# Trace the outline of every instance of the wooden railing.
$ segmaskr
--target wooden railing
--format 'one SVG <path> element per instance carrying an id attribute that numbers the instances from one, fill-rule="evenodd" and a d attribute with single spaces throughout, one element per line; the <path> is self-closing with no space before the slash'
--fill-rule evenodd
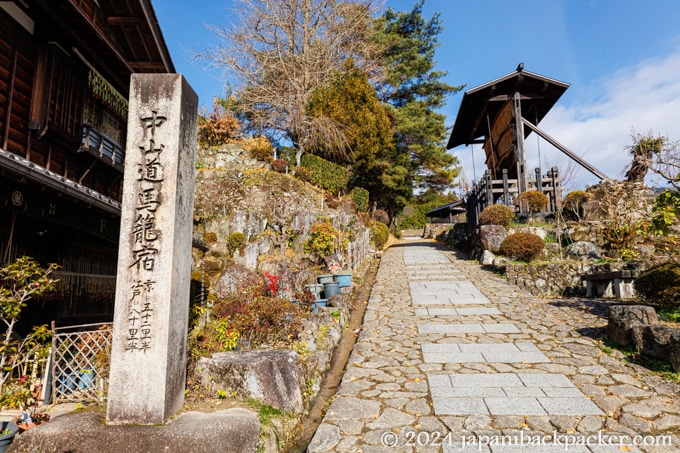
<path id="1" fill-rule="evenodd" d="M 473 232 L 479 224 L 479 214 L 487 207 L 494 204 L 501 203 L 511 207 L 519 214 L 527 212 L 526 206 L 516 206 L 514 202 L 519 193 L 518 179 L 508 179 L 506 168 L 504 169 L 502 179 L 493 179 L 491 171 L 487 170 L 481 179 L 466 196 L 468 232 Z M 537 190 L 546 194 L 548 198 L 548 204 L 547 213 L 558 213 L 561 208 L 561 183 L 558 167 L 552 167 L 545 176 L 540 176 L 540 169 L 535 170 L 536 178 L 528 180 L 528 191 Z"/>

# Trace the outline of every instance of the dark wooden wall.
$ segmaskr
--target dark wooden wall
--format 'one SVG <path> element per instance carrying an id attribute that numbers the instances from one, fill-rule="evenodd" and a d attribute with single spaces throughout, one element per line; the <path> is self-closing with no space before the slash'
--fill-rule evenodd
<path id="1" fill-rule="evenodd" d="M 28 129 L 28 122 L 30 113 L 36 58 L 36 46 L 32 36 L 2 10 L 0 10 L 0 130 L 2 134 L 0 145 L 5 150 L 25 157 L 29 146 Z"/>
<path id="2" fill-rule="evenodd" d="M 93 153 L 80 150 L 83 127 L 83 107 L 88 94 L 88 69 L 77 57 L 68 54 L 67 50 L 45 37 L 31 35 L 2 10 L 0 10 L 0 130 L 2 134 L 0 148 L 23 157 L 55 173 L 112 198 L 120 200 L 122 187 L 122 167 L 114 167 Z"/>

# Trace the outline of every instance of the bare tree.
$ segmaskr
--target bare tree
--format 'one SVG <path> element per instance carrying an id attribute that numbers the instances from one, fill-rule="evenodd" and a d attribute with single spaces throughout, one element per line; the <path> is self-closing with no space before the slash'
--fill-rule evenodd
<path id="1" fill-rule="evenodd" d="M 626 177 L 628 181 L 635 182 L 643 182 L 648 170 L 658 175 L 677 190 L 680 190 L 680 142 L 676 141 L 672 141 L 666 136 L 655 136 L 651 131 L 646 134 L 632 134 L 633 144 L 626 148 L 634 158 L 627 168 Z"/>
<path id="2" fill-rule="evenodd" d="M 347 144 L 343 127 L 331 118 L 320 116 L 309 116 L 307 107 L 314 92 L 329 83 L 342 71 L 344 62 L 351 58 L 355 64 L 372 74 L 377 74 L 379 49 L 368 38 L 372 24 L 372 16 L 378 9 L 380 0 L 236 0 L 231 25 L 223 27 L 208 27 L 219 37 L 219 45 L 199 55 L 223 70 L 236 95 L 234 105 L 255 130 L 284 133 L 297 149 L 296 159 L 299 166 L 301 155 L 313 146 L 323 143 L 342 154 L 346 153 Z"/>

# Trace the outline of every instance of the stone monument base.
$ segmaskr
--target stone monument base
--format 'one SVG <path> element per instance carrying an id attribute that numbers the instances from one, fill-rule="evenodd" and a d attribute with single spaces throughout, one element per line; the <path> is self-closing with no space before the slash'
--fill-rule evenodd
<path id="1" fill-rule="evenodd" d="M 226 452 L 243 453 L 256 451 L 260 424 L 256 413 L 243 409 L 229 409 L 210 413 L 187 412 L 163 426 L 108 426 L 104 424 L 104 414 L 91 412 L 71 413 L 60 416 L 43 425 L 31 429 L 16 437 L 9 449 L 11 453 L 59 451 L 74 453 L 133 453 L 145 452 L 222 453 Z"/>

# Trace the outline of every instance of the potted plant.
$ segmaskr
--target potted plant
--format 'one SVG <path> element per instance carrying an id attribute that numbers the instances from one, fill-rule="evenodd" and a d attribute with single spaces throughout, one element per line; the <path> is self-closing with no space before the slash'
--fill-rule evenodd
<path id="1" fill-rule="evenodd" d="M 35 382 L 27 377 L 26 366 L 30 360 L 46 356 L 49 350 L 48 340 L 52 334 L 47 325 L 36 326 L 31 333 L 22 339 L 15 339 L 15 328 L 21 313 L 30 299 L 54 288 L 56 281 L 49 276 L 58 266 L 52 263 L 44 270 L 36 261 L 29 257 L 23 257 L 0 269 L 0 318 L 7 328 L 0 338 L 0 405 L 25 409 L 35 402 L 34 391 Z"/>
<path id="2" fill-rule="evenodd" d="M 25 431 L 38 425 L 43 424 L 50 420 L 50 415 L 45 412 L 47 407 L 43 405 L 39 405 L 35 403 L 23 410 L 15 422 L 21 432 Z"/>
<path id="3" fill-rule="evenodd" d="M 6 421 L 4 422 L 0 422 L 0 453 L 4 453 L 7 448 L 12 442 L 15 436 L 19 431 L 19 427 L 15 423 Z"/>

